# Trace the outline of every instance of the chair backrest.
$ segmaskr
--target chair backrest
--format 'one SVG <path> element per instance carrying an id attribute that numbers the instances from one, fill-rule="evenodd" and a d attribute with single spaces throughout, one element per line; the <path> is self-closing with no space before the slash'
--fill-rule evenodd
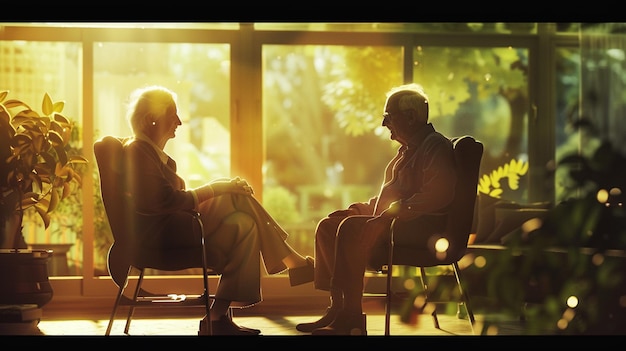
<path id="1" fill-rule="evenodd" d="M 482 143 L 471 136 L 466 135 L 458 138 L 453 138 L 454 152 L 457 170 L 457 181 L 455 189 L 455 195 L 448 214 L 447 233 L 447 237 L 450 244 L 448 251 L 448 261 L 453 262 L 458 261 L 465 253 L 474 218 L 474 210 L 476 202 L 480 166 L 484 148 Z"/>
<path id="2" fill-rule="evenodd" d="M 105 136 L 94 143 L 94 151 L 100 176 L 101 195 L 113 236 L 114 242 L 109 250 L 107 260 L 107 267 L 114 282 L 119 286 L 124 283 L 128 270 L 131 265 L 137 268 L 150 268 L 170 271 L 203 267 L 202 229 L 197 216 L 191 211 L 181 211 L 175 215 L 182 223 L 190 223 L 192 228 L 198 237 L 198 246 L 192 246 L 184 245 L 180 247 L 152 247 L 136 241 L 135 228 L 136 219 L 135 210 L 132 199 L 132 192 L 127 164 L 129 160 L 125 155 L 125 145 L 129 137 Z"/>
<path id="3" fill-rule="evenodd" d="M 100 190 L 106 213 L 113 236 L 114 242 L 109 250 L 108 269 L 113 280 L 119 286 L 124 282 L 132 256 L 131 243 L 132 236 L 129 232 L 132 222 L 129 218 L 130 210 L 124 196 L 126 192 L 125 188 L 124 151 L 123 145 L 128 138 L 105 136 L 94 143 L 94 151 L 100 178 Z"/>
<path id="4" fill-rule="evenodd" d="M 465 254 L 470 233 L 472 228 L 477 192 L 479 169 L 483 151 L 483 144 L 468 135 L 451 139 L 453 143 L 457 175 L 457 180 L 454 198 L 449 208 L 446 233 L 441 234 L 448 240 L 449 246 L 445 255 L 438 255 L 428 248 L 411 247 L 395 245 L 393 252 L 393 264 L 421 267 L 449 264 L 456 262 Z M 388 264 L 388 250 L 385 246 L 373 250 L 371 259 L 368 263 L 368 268 L 375 271 L 380 271 L 382 266 Z M 420 228 L 412 229 L 419 233 Z"/>

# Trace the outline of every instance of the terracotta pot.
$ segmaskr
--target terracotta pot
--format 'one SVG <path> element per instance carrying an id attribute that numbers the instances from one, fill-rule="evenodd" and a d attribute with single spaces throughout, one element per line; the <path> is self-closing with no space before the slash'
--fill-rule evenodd
<path id="1" fill-rule="evenodd" d="M 41 307 L 48 303 L 52 299 L 53 291 L 48 278 L 48 261 L 52 254 L 52 250 L 6 249 L 0 249 L 0 304 L 18 305 L 25 304 L 35 304 Z"/>

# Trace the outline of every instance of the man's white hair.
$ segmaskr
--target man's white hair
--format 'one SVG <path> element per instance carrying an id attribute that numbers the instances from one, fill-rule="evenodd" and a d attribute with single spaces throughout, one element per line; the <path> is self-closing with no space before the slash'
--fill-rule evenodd
<path id="1" fill-rule="evenodd" d="M 393 96 L 397 96 L 397 108 L 401 111 L 412 110 L 417 111 L 418 115 L 424 122 L 428 121 L 429 110 L 428 103 L 428 96 L 424 91 L 422 86 L 416 83 L 409 83 L 392 88 L 387 94 L 387 102 Z"/>

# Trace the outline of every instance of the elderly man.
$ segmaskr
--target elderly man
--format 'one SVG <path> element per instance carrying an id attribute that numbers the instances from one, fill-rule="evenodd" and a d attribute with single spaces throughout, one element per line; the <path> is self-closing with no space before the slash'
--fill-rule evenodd
<path id="1" fill-rule="evenodd" d="M 453 199 L 456 180 L 455 164 L 452 143 L 447 137 L 436 131 L 429 121 L 428 98 L 418 84 L 408 84 L 391 89 L 387 94 L 382 124 L 391 131 L 391 139 L 401 143 L 397 154 L 387 165 L 380 193 L 366 203 L 353 203 L 348 208 L 335 211 L 319 222 L 315 234 L 315 289 L 330 291 L 330 305 L 323 316 L 316 322 L 297 324 L 297 330 L 318 335 L 366 335 L 366 317 L 362 310 L 363 279 L 372 248 L 387 244 L 390 225 L 395 216 L 399 219 L 394 239 L 397 245 L 425 247 L 429 244 L 429 237 L 445 229 L 447 208 Z M 421 227 L 419 234 L 407 228 Z"/>

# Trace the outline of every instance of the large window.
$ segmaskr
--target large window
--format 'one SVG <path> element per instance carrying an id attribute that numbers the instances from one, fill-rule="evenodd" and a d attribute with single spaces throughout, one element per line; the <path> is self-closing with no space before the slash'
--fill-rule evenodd
<path id="1" fill-rule="evenodd" d="M 127 98 L 132 89 L 152 84 L 165 85 L 178 93 L 180 115 L 183 123 L 174 141 L 165 150 L 178 160 L 180 172 L 191 188 L 214 178 L 241 175 L 250 179 L 266 207 L 291 234 L 289 242 L 305 254 L 312 255 L 315 223 L 331 210 L 375 196 L 382 180 L 381 170 L 397 148 L 380 122 L 387 89 L 412 80 L 423 85 L 431 100 L 431 120 L 437 129 L 449 136 L 473 134 L 487 146 L 480 175 L 485 175 L 514 160 L 532 165 L 513 190 L 503 179 L 501 197 L 513 201 L 552 201 L 560 186 L 545 167 L 578 140 L 565 128 L 580 96 L 581 54 L 577 24 L 534 23 L 325 23 L 131 24 L 39 24 L 1 23 L 0 30 L 0 89 L 11 91 L 9 95 L 39 106 L 45 91 L 56 100 L 66 100 L 64 113 L 78 125 L 74 147 L 94 162 L 87 169 L 93 173 L 86 184 L 47 231 L 35 224 L 27 229 L 26 240 L 32 244 L 66 244 L 54 252 L 64 252 L 53 274 L 55 283 L 68 285 L 57 294 L 108 294 L 113 285 L 107 280 L 106 255 L 111 239 L 98 194 L 98 180 L 91 148 L 93 141 L 105 135 L 131 135 L 125 115 Z M 618 72 L 619 51 L 613 50 L 609 61 L 587 55 L 588 64 L 609 62 L 602 72 Z M 78 279 L 55 279 L 64 274 Z M 590 47 L 588 53 L 603 53 Z M 71 284 L 82 277 L 81 284 Z"/>
<path id="2" fill-rule="evenodd" d="M 389 133 L 381 124 L 386 90 L 402 83 L 402 47 L 379 47 L 303 45 L 264 45 L 263 50 L 263 109 L 264 133 L 267 157 L 264 166 L 264 205 L 291 234 L 290 242 L 304 254 L 313 255 L 314 230 L 318 221 L 333 210 L 347 207 L 352 202 L 366 202 L 378 193 L 381 184 L 385 165 L 395 154 L 395 148 L 389 138 Z"/>

